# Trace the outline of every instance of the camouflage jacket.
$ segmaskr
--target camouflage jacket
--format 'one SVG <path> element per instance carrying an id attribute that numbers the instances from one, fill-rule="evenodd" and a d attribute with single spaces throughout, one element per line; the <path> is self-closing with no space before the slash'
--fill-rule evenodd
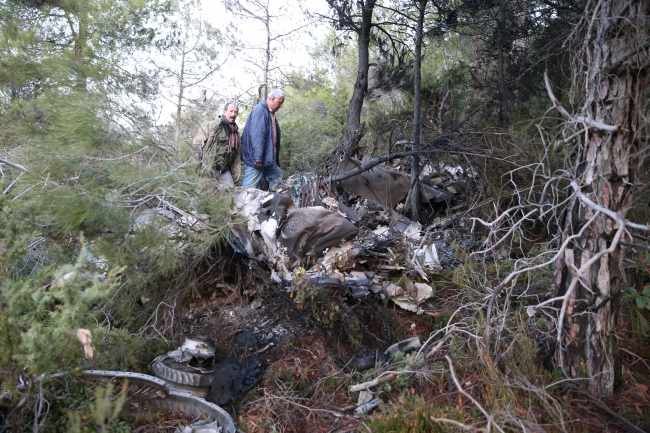
<path id="1" fill-rule="evenodd" d="M 230 169 L 234 181 L 237 182 L 241 177 L 241 137 L 238 135 L 237 146 L 232 153 L 228 154 L 228 137 L 220 118 L 205 122 L 201 125 L 193 140 L 196 161 L 199 165 L 198 170 L 199 175 L 205 177 L 216 177 L 224 170 Z"/>

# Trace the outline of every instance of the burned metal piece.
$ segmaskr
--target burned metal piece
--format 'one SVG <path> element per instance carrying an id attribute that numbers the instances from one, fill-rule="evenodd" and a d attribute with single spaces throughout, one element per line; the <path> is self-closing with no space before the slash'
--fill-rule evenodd
<path id="1" fill-rule="evenodd" d="M 210 390 L 206 398 L 207 400 L 219 405 L 225 405 L 231 403 L 244 393 L 249 390 L 261 380 L 261 366 L 259 362 L 255 361 L 251 362 L 248 366 L 243 365 L 233 358 L 226 358 L 216 362 L 214 367 L 215 371 Z"/>
<path id="2" fill-rule="evenodd" d="M 419 337 L 417 336 L 396 343 L 388 347 L 384 354 L 391 356 L 399 352 L 408 353 L 418 349 L 422 347 L 422 345 Z"/>
<path id="3" fill-rule="evenodd" d="M 393 208 L 405 199 L 410 189 L 411 177 L 403 173 L 384 166 L 376 166 L 359 174 L 340 181 L 341 186 L 350 192 L 388 207 Z M 446 194 L 419 181 L 419 203 L 438 202 L 443 202 L 447 200 Z M 338 168 L 341 172 L 350 170 L 360 166 L 363 162 L 345 155 Z"/>
<path id="4" fill-rule="evenodd" d="M 187 337 L 182 347 L 156 358 L 152 363 L 152 369 L 157 377 L 164 380 L 169 388 L 173 390 L 187 392 L 216 404 L 221 405 L 230 403 L 257 383 L 261 376 L 260 363 L 255 361 L 251 362 L 249 366 L 242 365 L 234 358 L 215 359 L 216 347 L 209 341 L 203 339 Z"/>
<path id="5" fill-rule="evenodd" d="M 284 223 L 289 213 L 295 207 L 293 202 L 289 196 L 276 193 L 268 193 L 268 195 L 261 200 L 261 206 L 257 218 L 261 222 L 268 220 L 270 218 L 274 218 L 278 223 L 278 227 L 281 227 Z"/>
<path id="6" fill-rule="evenodd" d="M 211 387 L 214 371 L 213 365 L 216 348 L 210 341 L 198 338 L 186 338 L 184 344 L 176 350 L 169 352 L 165 355 L 158 356 L 152 363 L 152 370 L 156 376 L 166 381 L 172 389 L 185 391 L 202 398 L 206 397 Z"/>

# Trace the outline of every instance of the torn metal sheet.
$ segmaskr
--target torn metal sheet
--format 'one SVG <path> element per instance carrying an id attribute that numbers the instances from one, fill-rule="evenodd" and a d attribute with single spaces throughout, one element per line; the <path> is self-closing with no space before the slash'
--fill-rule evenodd
<path id="1" fill-rule="evenodd" d="M 363 415 L 365 415 L 371 412 L 376 408 L 377 408 L 381 400 L 378 398 L 376 398 L 356 408 L 353 413 L 355 417 L 359 417 Z"/>
<path id="2" fill-rule="evenodd" d="M 371 401 L 373 398 L 373 393 L 367 390 L 362 390 L 359 395 L 357 404 L 358 406 L 362 406 L 367 403 Z"/>
<path id="3" fill-rule="evenodd" d="M 249 255 L 254 256 L 258 254 L 259 245 L 256 245 L 253 239 L 255 231 L 260 234 L 264 243 L 263 253 L 269 258 L 274 260 L 277 248 L 276 243 L 277 234 L 287 218 L 287 214 L 295 207 L 289 196 L 259 190 L 254 188 L 236 188 L 234 194 L 234 203 L 232 212 L 246 218 L 248 233 L 244 233 L 241 229 L 233 230 L 233 235 L 239 238 L 235 244 L 240 248 L 244 248 Z"/>
<path id="4" fill-rule="evenodd" d="M 223 431 L 222 427 L 216 422 L 204 421 L 198 420 L 200 421 L 195 422 L 189 426 L 185 426 L 183 429 L 179 428 L 176 431 L 176 433 L 222 433 Z"/>
<path id="5" fill-rule="evenodd" d="M 327 251 L 322 261 L 322 264 L 325 268 L 326 271 L 345 266 L 348 261 L 360 253 L 360 248 L 353 248 L 352 242 L 348 241 L 342 243 L 340 246 L 331 248 Z"/>
<path id="6" fill-rule="evenodd" d="M 350 192 L 392 209 L 405 199 L 410 189 L 411 181 L 411 177 L 403 173 L 384 166 L 375 166 L 367 171 L 340 181 L 341 186 Z M 427 203 L 431 201 L 438 202 L 444 202 L 447 198 L 446 194 L 418 181 L 419 183 L 419 201 L 422 203 Z M 363 162 L 345 155 L 339 166 L 339 172 L 351 170 L 360 166 Z"/>
<path id="7" fill-rule="evenodd" d="M 427 284 L 421 283 L 414 283 L 413 285 L 415 289 L 414 292 L 409 290 L 403 295 L 389 298 L 398 306 L 406 310 L 420 314 L 424 311 L 420 307 L 421 304 L 433 296 L 433 288 Z"/>

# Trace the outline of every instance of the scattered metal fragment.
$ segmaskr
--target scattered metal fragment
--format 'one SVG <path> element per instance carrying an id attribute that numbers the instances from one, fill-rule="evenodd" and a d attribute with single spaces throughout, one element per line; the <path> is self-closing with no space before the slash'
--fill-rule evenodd
<path id="1" fill-rule="evenodd" d="M 202 421 L 197 421 L 197 422 L 185 427 L 181 431 L 181 428 L 177 429 L 177 433 L 222 433 L 223 429 L 216 422 Z"/>
<path id="2" fill-rule="evenodd" d="M 384 354 L 389 355 L 393 355 L 399 352 L 409 353 L 422 347 L 421 342 L 419 336 L 417 336 L 412 338 L 398 342 L 388 347 Z"/>
<path id="3" fill-rule="evenodd" d="M 360 417 L 361 415 L 365 415 L 371 412 L 376 408 L 377 408 L 380 402 L 380 398 L 375 398 L 367 403 L 358 407 L 354 410 L 353 415 L 356 417 Z"/>

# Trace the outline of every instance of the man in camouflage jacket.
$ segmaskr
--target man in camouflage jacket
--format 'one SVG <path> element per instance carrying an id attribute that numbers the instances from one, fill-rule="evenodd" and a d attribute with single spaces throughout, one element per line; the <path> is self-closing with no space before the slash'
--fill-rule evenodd
<path id="1" fill-rule="evenodd" d="M 193 141 L 194 146 L 200 164 L 198 173 L 201 177 L 215 178 L 215 187 L 219 190 L 230 187 L 234 187 L 235 183 L 241 179 L 241 140 L 237 125 L 235 122 L 238 115 L 238 107 L 234 102 L 230 102 L 225 105 L 223 115 L 214 120 L 203 123 L 199 129 Z"/>

